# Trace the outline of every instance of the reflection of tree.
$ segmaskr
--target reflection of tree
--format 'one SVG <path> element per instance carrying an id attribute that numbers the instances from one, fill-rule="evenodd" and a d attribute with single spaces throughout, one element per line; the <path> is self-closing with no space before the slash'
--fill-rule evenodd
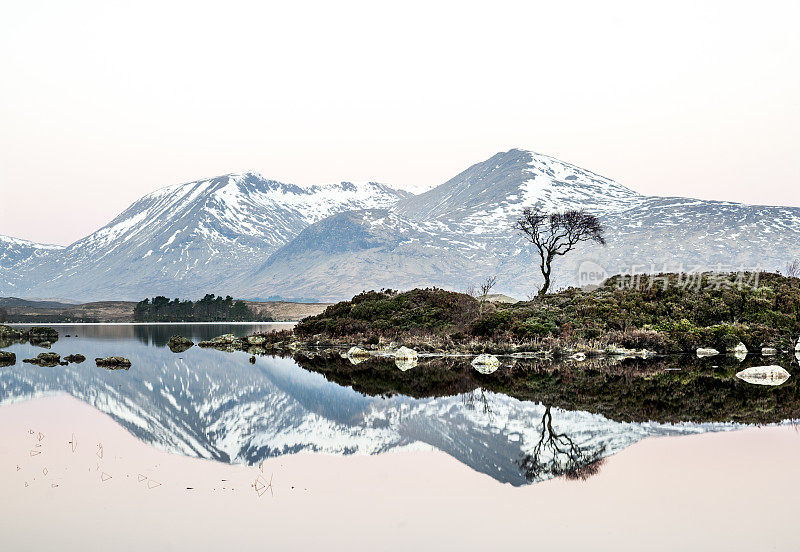
<path id="1" fill-rule="evenodd" d="M 604 445 L 592 451 L 577 444 L 566 434 L 556 432 L 552 425 L 551 407 L 547 406 L 541 422 L 542 426 L 539 440 L 532 453 L 524 455 L 518 463 L 522 472 L 528 481 L 535 481 L 563 475 L 567 478 L 585 480 L 598 473 L 604 461 L 602 457 L 605 450 Z"/>
<path id="2" fill-rule="evenodd" d="M 485 389 L 479 388 L 464 395 L 462 400 L 465 406 L 469 409 L 474 410 L 478 410 L 478 405 L 475 401 L 481 405 L 481 409 L 484 414 L 492 415 L 492 409 L 484 390 Z"/>

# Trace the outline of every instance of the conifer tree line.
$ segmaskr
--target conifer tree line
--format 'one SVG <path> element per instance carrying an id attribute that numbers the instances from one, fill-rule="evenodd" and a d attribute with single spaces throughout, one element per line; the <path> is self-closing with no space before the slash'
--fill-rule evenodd
<path id="1" fill-rule="evenodd" d="M 212 294 L 206 294 L 203 298 L 197 301 L 175 299 L 171 300 L 163 296 L 158 296 L 138 302 L 134 309 L 134 320 L 141 322 L 198 322 L 227 321 L 272 321 L 271 316 L 262 316 L 252 309 L 242 300 L 235 300 L 230 296 L 223 297 Z"/>

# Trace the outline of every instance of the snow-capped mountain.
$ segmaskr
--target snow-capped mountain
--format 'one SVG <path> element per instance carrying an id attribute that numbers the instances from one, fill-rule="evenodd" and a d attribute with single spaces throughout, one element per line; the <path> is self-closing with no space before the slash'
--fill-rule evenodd
<path id="1" fill-rule="evenodd" d="M 317 186 L 304 187 L 268 180 L 255 173 L 235 174 L 163 188 L 140 199 L 104 227 L 61 251 L 58 255 L 14 265 L 14 271 L 27 280 L 25 295 L 69 297 L 86 300 L 109 298 L 122 299 L 138 299 L 155 294 L 186 297 L 201 296 L 207 292 L 237 294 L 233 284 L 238 275 L 251 271 L 272 253 L 309 225 L 341 211 L 389 207 L 408 194 L 376 183 L 357 184 L 346 182 Z"/>
<path id="2" fill-rule="evenodd" d="M 607 247 L 583 245 L 554 265 L 556 287 L 576 284 L 580 265 L 588 259 L 611 274 L 633 270 L 644 271 L 782 269 L 789 259 L 800 258 L 800 208 L 755 206 L 726 202 L 641 195 L 611 180 L 547 156 L 522 150 L 510 150 L 477 164 L 442 185 L 420 195 L 400 200 L 389 217 L 378 211 L 364 211 L 331 218 L 311 226 L 275 254 L 259 273 L 252 276 L 246 291 L 266 287 L 277 293 L 290 289 L 299 294 L 314 293 L 323 300 L 338 300 L 368 288 L 407 288 L 432 285 L 459 290 L 497 274 L 499 290 L 523 298 L 535 292 L 541 279 L 531 246 L 511 227 L 524 208 L 537 206 L 548 212 L 581 208 L 598 216 L 606 228 Z M 337 235 L 323 250 L 305 235 Z M 358 240 L 348 240 L 347 235 L 358 236 Z"/>
<path id="3" fill-rule="evenodd" d="M 726 202 L 641 195 L 609 179 L 546 155 L 514 149 L 474 165 L 440 186 L 417 196 L 373 183 L 300 187 L 268 180 L 256 174 L 231 175 L 164 188 L 139 200 L 105 227 L 65 249 L 0 260 L 0 295 L 81 299 L 136 299 L 157 294 L 194 298 L 211 292 L 246 298 L 278 296 L 341 300 L 365 289 L 387 287 L 395 290 L 427 285 L 461 290 L 492 275 L 498 276 L 497 291 L 523 298 L 535 292 L 541 279 L 532 247 L 511 227 L 524 208 L 537 206 L 546 211 L 583 209 L 598 216 L 606 229 L 607 247 L 583 245 L 554 265 L 554 288 L 577 283 L 578 268 L 588 259 L 610 274 L 633 270 L 753 269 L 780 270 L 791 260 L 800 257 L 800 208 L 755 206 Z"/>
<path id="4" fill-rule="evenodd" d="M 56 251 L 64 249 L 64 246 L 38 243 L 6 236 L 0 234 L 0 267 L 7 268 L 11 268 L 33 256 L 40 255 L 48 251 Z"/>
<path id="5" fill-rule="evenodd" d="M 57 341 L 52 350 L 63 355 L 79 350 L 89 358 L 118 354 L 121 349 L 134 365 L 129 372 L 101 370 L 75 364 L 52 371 L 21 363 L 0 373 L 0 405 L 54 393 L 67 393 L 110 415 L 136 437 L 163 450 L 194 457 L 254 465 L 266 458 L 302 451 L 336 454 L 379 454 L 399 450 L 436 448 L 463 463 L 502 482 L 520 486 L 530 482 L 519 462 L 542 440 L 545 406 L 479 390 L 461 395 L 422 399 L 401 396 L 371 397 L 332 383 L 319 374 L 303 370 L 293 360 L 264 357 L 252 366 L 245 355 L 193 348 L 177 356 L 163 346 L 157 347 L 131 339 L 90 339 L 83 326 L 80 337 Z M 572 440 L 588 460 L 609 456 L 648 436 L 675 435 L 735 429 L 738 425 L 710 423 L 695 424 L 621 423 L 587 412 L 561 410 L 551 409 L 554 430 Z M 17 344 L 9 348 L 21 359 L 39 352 L 30 345 Z M 530 480 L 535 482 L 553 475 L 545 471 Z M 546 464 L 554 460 L 552 449 L 543 459 Z"/>
<path id="6" fill-rule="evenodd" d="M 53 252 L 58 252 L 64 249 L 64 246 L 37 243 L 25 240 L 0 235 L 0 287 L 10 295 L 16 290 L 24 287 L 18 266 L 28 261 L 37 264 Z"/>

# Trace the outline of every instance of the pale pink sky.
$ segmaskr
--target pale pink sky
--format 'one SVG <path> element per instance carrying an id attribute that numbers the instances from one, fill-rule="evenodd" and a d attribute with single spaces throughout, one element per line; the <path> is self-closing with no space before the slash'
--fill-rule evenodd
<path id="1" fill-rule="evenodd" d="M 302 184 L 347 180 L 376 180 L 407 189 L 428 189 L 500 150 L 519 147 L 553 155 L 614 179 L 642 193 L 800 206 L 800 70 L 799 4 L 795 2 L 600 2 L 407 2 L 389 5 L 376 2 L 117 2 L 82 0 L 68 3 L 44 0 L 4 4 L 0 17 L 0 234 L 65 245 L 100 227 L 137 198 L 162 186 L 232 172 L 255 169 L 270 178 Z"/>

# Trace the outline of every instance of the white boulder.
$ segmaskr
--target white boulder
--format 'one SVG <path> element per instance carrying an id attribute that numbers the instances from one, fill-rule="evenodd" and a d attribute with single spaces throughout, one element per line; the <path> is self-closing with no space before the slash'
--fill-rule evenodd
<path id="1" fill-rule="evenodd" d="M 396 350 L 394 355 L 396 367 L 403 371 L 408 370 L 416 366 L 418 362 L 418 353 L 414 350 L 404 346 L 402 346 Z"/>
<path id="2" fill-rule="evenodd" d="M 569 357 L 572 360 L 580 362 L 586 360 L 586 356 L 584 352 L 579 352 L 574 354 Z"/>
<path id="3" fill-rule="evenodd" d="M 370 357 L 370 353 L 362 348 L 356 347 L 351 347 L 346 354 L 346 358 L 354 365 L 362 363 Z"/>
<path id="4" fill-rule="evenodd" d="M 719 351 L 715 349 L 711 348 L 697 348 L 696 353 L 697 357 L 700 358 L 714 356 L 719 355 Z"/>
<path id="5" fill-rule="evenodd" d="M 776 349 L 772 347 L 763 347 L 761 351 L 761 355 L 764 356 L 772 356 L 777 355 L 777 349 Z"/>
<path id="6" fill-rule="evenodd" d="M 748 350 L 746 346 L 740 341 L 739 341 L 735 347 L 727 349 L 727 352 L 733 356 L 740 362 L 744 360 L 748 354 Z"/>
<path id="7" fill-rule="evenodd" d="M 366 350 L 355 346 L 350 348 L 347 352 L 347 357 L 360 357 L 365 358 L 370 356 L 370 353 Z"/>
<path id="8" fill-rule="evenodd" d="M 790 373 L 780 366 L 772 365 L 774 366 L 761 366 L 748 368 L 737 373 L 737 377 L 750 384 L 776 386 L 782 384 L 790 378 Z"/>
<path id="9" fill-rule="evenodd" d="M 476 370 L 482 374 L 490 374 L 496 371 L 500 366 L 500 361 L 496 356 L 488 354 L 479 354 L 471 363 Z"/>

